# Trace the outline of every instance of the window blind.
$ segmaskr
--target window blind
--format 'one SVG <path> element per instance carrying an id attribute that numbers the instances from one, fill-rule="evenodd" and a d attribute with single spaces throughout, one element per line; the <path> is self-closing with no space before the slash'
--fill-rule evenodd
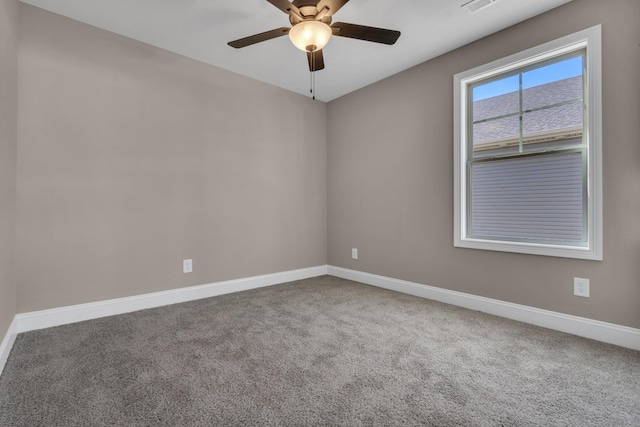
<path id="1" fill-rule="evenodd" d="M 490 239 L 513 239 L 517 241 L 549 242 L 582 245 L 586 240 L 583 224 L 586 219 L 584 214 L 585 180 L 583 180 L 583 161 L 584 151 L 496 160 L 470 164 L 471 203 L 468 227 L 471 237 Z"/>

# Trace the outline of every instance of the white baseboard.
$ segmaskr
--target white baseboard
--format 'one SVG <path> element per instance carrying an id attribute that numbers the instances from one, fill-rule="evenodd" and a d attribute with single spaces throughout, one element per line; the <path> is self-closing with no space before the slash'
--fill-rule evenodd
<path id="1" fill-rule="evenodd" d="M 637 350 L 640 350 L 640 329 L 633 328 L 527 306 L 445 289 L 357 271 L 328 265 L 328 274 L 334 276 L 445 303 L 543 327 Z"/>
<path id="2" fill-rule="evenodd" d="M 207 284 L 108 300 L 19 314 L 16 315 L 16 333 L 19 333 L 87 320 L 189 301 L 242 291 L 319 276 L 327 274 L 327 265 L 270 274 Z"/>
<path id="3" fill-rule="evenodd" d="M 16 328 L 16 323 L 15 316 L 7 331 L 0 345 L 0 374 L 1 374 L 7 361 L 12 347 L 15 341 L 17 335 Z"/>

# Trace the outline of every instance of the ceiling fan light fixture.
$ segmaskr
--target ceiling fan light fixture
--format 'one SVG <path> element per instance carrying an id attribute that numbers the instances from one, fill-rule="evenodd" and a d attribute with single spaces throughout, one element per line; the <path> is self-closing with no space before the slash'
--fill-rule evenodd
<path id="1" fill-rule="evenodd" d="M 331 38 L 332 32 L 331 27 L 323 22 L 309 20 L 311 21 L 304 21 L 297 24 L 289 31 L 289 37 L 293 44 L 299 49 L 306 52 L 312 52 L 324 48 Z"/>

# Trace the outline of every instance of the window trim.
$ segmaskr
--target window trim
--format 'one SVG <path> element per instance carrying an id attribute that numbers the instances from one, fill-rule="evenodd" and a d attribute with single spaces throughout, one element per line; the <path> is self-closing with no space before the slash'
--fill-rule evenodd
<path id="1" fill-rule="evenodd" d="M 454 246 L 456 247 L 539 255 L 594 260 L 602 261 L 602 120 L 601 57 L 601 24 L 578 32 L 454 75 Z M 525 67 L 533 62 L 537 62 L 584 48 L 586 48 L 587 91 L 586 95 L 587 111 L 587 159 L 588 165 L 587 188 L 587 219 L 588 245 L 583 247 L 538 243 L 490 240 L 467 237 L 467 169 L 466 165 L 468 152 L 467 133 L 467 88 L 470 84 L 498 74 Z"/>

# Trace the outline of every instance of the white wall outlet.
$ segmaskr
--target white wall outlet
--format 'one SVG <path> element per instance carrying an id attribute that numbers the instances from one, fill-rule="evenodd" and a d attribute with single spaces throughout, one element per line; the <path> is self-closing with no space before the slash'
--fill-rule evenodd
<path id="1" fill-rule="evenodd" d="M 192 259 L 186 259 L 184 260 L 183 261 L 183 273 L 191 273 L 193 270 L 193 264 Z"/>
<path id="2" fill-rule="evenodd" d="M 589 279 L 584 278 L 580 278 L 574 277 L 574 295 L 582 297 L 590 297 L 590 288 Z"/>
<path id="3" fill-rule="evenodd" d="M 357 261 L 358 257 L 358 249 L 356 248 L 352 248 L 352 259 L 356 259 Z"/>

